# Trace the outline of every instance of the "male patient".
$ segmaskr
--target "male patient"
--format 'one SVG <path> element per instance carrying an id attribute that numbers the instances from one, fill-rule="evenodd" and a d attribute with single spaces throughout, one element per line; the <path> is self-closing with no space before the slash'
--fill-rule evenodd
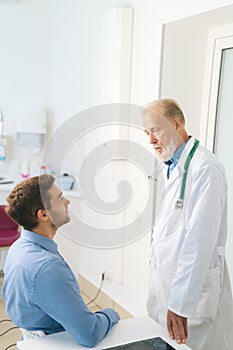
<path id="1" fill-rule="evenodd" d="M 53 239 L 58 228 L 70 220 L 68 210 L 69 200 L 64 197 L 59 189 L 54 183 L 54 177 L 46 174 L 30 178 L 17 185 L 10 194 L 7 199 L 8 204 L 6 208 L 7 214 L 17 223 L 23 227 L 21 236 L 11 247 L 7 256 L 4 272 L 5 274 L 2 295 L 6 305 L 6 310 L 13 322 L 22 329 L 24 338 L 31 334 L 50 334 L 67 330 L 79 344 L 89 347 L 95 346 L 108 332 L 119 319 L 118 315 L 114 310 L 109 308 L 93 313 L 86 306 L 81 296 L 78 283 L 72 271 L 57 250 L 57 246 Z"/>

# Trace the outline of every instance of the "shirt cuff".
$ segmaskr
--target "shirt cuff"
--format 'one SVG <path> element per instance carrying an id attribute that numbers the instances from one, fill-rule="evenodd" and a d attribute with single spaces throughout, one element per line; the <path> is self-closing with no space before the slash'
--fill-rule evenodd
<path id="1" fill-rule="evenodd" d="M 110 325 L 109 329 L 118 322 L 120 318 L 118 314 L 119 313 L 116 313 L 113 309 L 109 308 L 105 308 L 105 309 L 98 311 L 95 313 L 100 313 L 104 314 L 108 318 Z"/>

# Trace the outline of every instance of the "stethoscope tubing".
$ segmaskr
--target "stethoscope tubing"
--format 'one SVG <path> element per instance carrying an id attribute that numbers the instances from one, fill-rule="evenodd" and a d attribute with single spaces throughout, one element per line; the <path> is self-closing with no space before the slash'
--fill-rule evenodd
<path id="1" fill-rule="evenodd" d="M 192 159 L 195 152 L 199 144 L 199 140 L 195 139 L 194 145 L 189 153 L 184 165 L 184 170 L 182 178 L 180 194 L 179 200 L 184 200 L 184 196 L 186 185 L 187 176 L 188 170 L 191 160 Z"/>

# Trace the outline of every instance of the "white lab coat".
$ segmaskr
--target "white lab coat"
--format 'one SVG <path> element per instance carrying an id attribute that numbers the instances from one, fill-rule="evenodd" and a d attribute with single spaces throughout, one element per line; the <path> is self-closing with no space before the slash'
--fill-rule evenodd
<path id="1" fill-rule="evenodd" d="M 149 293 L 147 305 L 149 315 L 166 328 L 166 319 L 167 309 L 188 318 L 188 329 L 189 333 L 187 344 L 194 350 L 233 350 L 233 307 L 230 283 L 224 254 L 227 232 L 227 184 L 224 169 L 215 156 L 210 152 L 199 145 L 191 161 L 188 172 L 183 209 L 175 209 L 175 202 L 179 197 L 184 163 L 190 150 L 195 142 L 191 137 L 182 153 L 180 159 L 167 180 L 166 175 L 167 169 L 164 169 L 165 180 L 158 182 L 160 194 L 163 186 L 163 195 L 157 203 L 158 216 L 155 223 L 151 253 L 149 276 Z"/>

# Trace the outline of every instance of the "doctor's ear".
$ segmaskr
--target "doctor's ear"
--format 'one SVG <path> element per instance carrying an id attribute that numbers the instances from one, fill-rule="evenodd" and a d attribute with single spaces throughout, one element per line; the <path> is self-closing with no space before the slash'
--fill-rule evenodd
<path id="1" fill-rule="evenodd" d="M 176 117 L 175 119 L 174 117 L 173 124 L 176 130 L 180 128 L 181 127 L 183 127 L 183 124 L 181 120 L 179 119 L 181 118 Z"/>
<path id="2" fill-rule="evenodd" d="M 39 209 L 37 212 L 37 216 L 39 220 L 43 221 L 47 221 L 48 217 L 48 215 L 45 209 Z"/>

